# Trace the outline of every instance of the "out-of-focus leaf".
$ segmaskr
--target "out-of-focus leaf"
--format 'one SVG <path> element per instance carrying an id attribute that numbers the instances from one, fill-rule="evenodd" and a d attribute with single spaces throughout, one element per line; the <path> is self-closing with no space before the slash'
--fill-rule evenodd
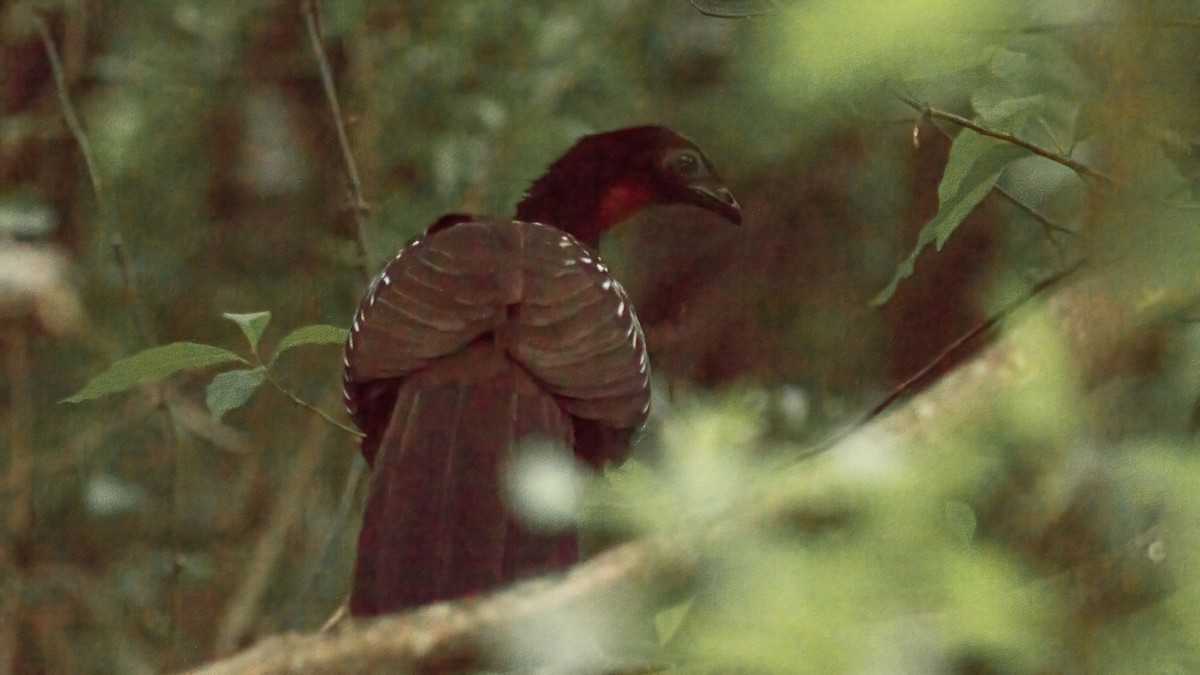
<path id="1" fill-rule="evenodd" d="M 769 84 L 776 93 L 789 99 L 815 102 L 856 92 L 897 78 L 909 78 L 918 73 L 922 78 L 937 78 L 988 63 L 990 40 L 999 39 L 994 27 L 1007 23 L 1015 12 L 1012 4 L 984 0 L 970 4 L 949 0 L 896 0 L 886 3 L 863 0 L 807 0 L 780 14 L 779 56 L 777 66 L 768 73 Z"/>
<path id="2" fill-rule="evenodd" d="M 691 5 L 702 14 L 717 18 L 746 18 L 768 13 L 777 7 L 777 3 L 770 0 L 689 0 Z"/>
<path id="3" fill-rule="evenodd" d="M 300 346 L 309 345 L 344 344 L 348 336 L 348 331 L 343 328 L 326 324 L 316 324 L 299 328 L 291 332 L 280 341 L 272 358 L 272 363 L 286 350 Z"/>
<path id="4" fill-rule="evenodd" d="M 1046 35 L 1017 37 L 1003 47 L 993 51 L 984 78 L 971 93 L 972 106 L 985 126 L 1014 134 L 1035 143 L 1046 145 L 1065 152 L 1072 145 L 1076 135 L 1076 124 L 1083 103 L 1094 95 L 1094 86 L 1082 72 L 1074 57 L 1058 40 Z"/>
<path id="5" fill-rule="evenodd" d="M 912 275 L 917 257 L 929 245 L 934 243 L 939 251 L 953 232 L 991 190 L 1006 166 L 1027 152 L 1020 147 L 964 130 L 954 141 L 939 188 L 939 212 L 921 229 L 916 246 L 906 259 L 898 265 L 892 280 L 872 301 L 872 305 L 881 305 L 891 297 L 902 280 Z"/>
<path id="6" fill-rule="evenodd" d="M 179 371 L 236 362 L 247 364 L 246 360 L 234 353 L 219 347 L 189 342 L 178 342 L 148 349 L 114 363 L 103 373 L 93 378 L 79 391 L 63 401 L 73 403 L 94 399 L 110 394 L 125 391 L 138 384 L 159 380 Z"/>
<path id="7" fill-rule="evenodd" d="M 224 313 L 224 317 L 237 323 L 248 341 L 252 352 L 256 354 L 259 340 L 270 320 L 272 314 L 268 311 L 250 313 Z"/>
<path id="8" fill-rule="evenodd" d="M 224 372 L 215 376 L 206 391 L 206 404 L 213 417 L 219 420 L 228 412 L 245 404 L 266 378 L 266 370 L 263 366 L 251 369 L 242 369 Z"/>

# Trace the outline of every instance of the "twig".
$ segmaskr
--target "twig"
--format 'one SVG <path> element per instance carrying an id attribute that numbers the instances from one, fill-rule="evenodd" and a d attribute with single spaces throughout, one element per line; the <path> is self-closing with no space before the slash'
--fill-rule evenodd
<path id="1" fill-rule="evenodd" d="M 1055 223 L 1037 210 L 1010 193 L 998 184 L 993 186 L 993 192 L 1040 223 L 1045 231 L 1045 236 L 1054 246 L 1061 260 L 1065 254 L 1061 243 L 1051 234 L 1056 232 L 1074 237 L 1077 233 L 1070 229 Z"/>
<path id="2" fill-rule="evenodd" d="M 366 214 L 369 208 L 366 202 L 339 103 L 331 68 L 322 43 L 316 4 L 318 0 L 302 0 L 301 7 L 314 56 L 316 60 L 334 124 L 349 184 L 356 225 L 356 241 L 360 267 L 366 281 L 370 280 L 373 276 L 372 262 L 369 257 L 366 235 Z"/>
<path id="3" fill-rule="evenodd" d="M 1010 316 L 1019 308 L 1047 289 L 1078 271 L 1086 264 L 1086 260 L 1080 260 L 1063 270 L 1055 273 L 1037 282 L 1028 291 L 1006 305 L 997 312 L 972 328 L 953 341 L 928 363 L 918 371 L 898 385 L 881 401 L 861 416 L 858 421 L 830 441 L 820 444 L 822 446 L 835 442 L 849 432 L 860 428 L 883 412 L 893 403 L 903 395 L 910 392 L 914 386 L 956 354 L 966 343 L 988 331 Z"/>
<path id="4" fill-rule="evenodd" d="M 903 102 L 926 116 L 951 122 L 982 135 L 1019 146 L 1035 154 L 1070 168 L 1078 174 L 1109 184 L 1116 183 L 1114 179 L 1062 154 L 1045 149 L 1035 144 L 1008 133 L 987 128 L 959 115 L 931 107 L 928 103 L 922 103 L 900 91 L 894 94 Z"/>
<path id="5" fill-rule="evenodd" d="M 1056 232 L 1075 237 L 1076 232 L 1052 221 L 1038 210 L 1024 202 L 998 184 L 993 186 L 992 191 L 1040 223 L 1047 232 L 1047 237 L 1055 247 L 1059 254 L 1060 258 L 1064 255 L 1061 244 L 1049 233 Z M 931 122 L 931 126 L 935 129 L 944 137 L 952 141 L 953 137 L 950 133 L 935 123 Z M 918 138 L 918 127 L 914 125 L 913 129 L 914 141 Z"/>
<path id="6" fill-rule="evenodd" d="M 44 19 L 35 15 L 33 19 L 40 35 L 50 65 L 57 94 L 65 121 L 81 152 L 97 204 L 109 233 L 110 242 L 116 259 L 121 270 L 124 287 L 134 307 L 139 327 L 150 346 L 158 344 L 149 312 L 139 293 L 132 259 L 107 194 L 88 138 L 71 100 L 64 72 L 55 41 Z"/>
<path id="7" fill-rule="evenodd" d="M 192 671 L 194 675 L 249 673 L 340 672 L 441 672 L 464 659 L 489 659 L 485 645 L 499 646 L 516 634 L 535 632 L 553 644 L 555 630 L 571 623 L 554 621 L 552 617 L 568 615 L 614 593 L 631 593 L 632 601 L 654 603 L 656 599 L 686 587 L 698 572 L 692 552 L 679 542 L 647 539 L 610 550 L 570 570 L 562 579 L 529 581 L 485 597 L 429 606 L 405 614 L 350 624 L 347 628 L 310 636 L 285 635 L 267 639 L 247 651 Z"/>
<path id="8" fill-rule="evenodd" d="M 366 217 L 368 207 L 342 115 L 331 68 L 321 38 L 317 0 L 301 0 L 301 7 L 314 56 L 317 62 L 323 86 L 329 105 L 349 182 L 356 225 L 356 239 L 361 275 L 368 284 L 374 275 L 374 267 L 369 255 L 366 230 Z M 352 461 L 333 530 L 342 527 L 348 520 L 354 495 L 364 481 L 365 461 Z M 331 551 L 336 538 L 332 531 L 327 537 L 317 558 L 322 561 Z M 362 434 L 341 424 L 317 411 L 323 417 L 332 423 L 361 437 Z"/>
<path id="9" fill-rule="evenodd" d="M 359 431 L 341 423 L 316 406 L 305 401 L 293 392 L 288 389 L 276 380 L 268 368 L 266 371 L 266 381 L 274 388 L 288 398 L 295 404 L 312 412 L 331 425 L 359 438 L 366 436 Z"/>
<path id="10" fill-rule="evenodd" d="M 153 346 L 158 342 L 150 312 L 139 290 L 132 258 L 115 215 L 115 210 L 107 194 L 89 139 L 72 102 L 57 47 L 47 23 L 41 16 L 34 15 L 33 20 L 39 33 L 50 65 L 57 94 L 65 121 L 82 153 L 99 211 L 106 226 L 117 262 L 121 270 L 125 292 L 134 310 L 134 320 L 148 345 Z M 172 485 L 170 513 L 173 566 L 169 596 L 168 620 L 171 638 L 167 648 L 160 653 L 160 670 L 171 670 L 176 653 L 176 642 L 179 638 L 177 619 L 182 606 L 180 551 L 179 543 L 182 537 L 178 506 L 181 492 L 178 443 L 174 423 L 166 403 L 166 387 L 157 383 L 154 387 L 168 451 Z"/>

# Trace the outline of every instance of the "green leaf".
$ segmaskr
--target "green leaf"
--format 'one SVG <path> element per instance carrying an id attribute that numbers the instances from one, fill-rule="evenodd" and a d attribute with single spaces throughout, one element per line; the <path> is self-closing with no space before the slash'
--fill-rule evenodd
<path id="1" fill-rule="evenodd" d="M 339 327 L 325 324 L 317 324 L 301 327 L 291 332 L 281 340 L 271 360 L 272 364 L 285 351 L 292 348 L 305 345 L 344 344 L 348 336 L 348 330 Z"/>
<path id="2" fill-rule="evenodd" d="M 235 362 L 249 364 L 245 359 L 227 350 L 214 346 L 189 342 L 177 342 L 167 345 L 148 349 L 114 363 L 103 373 L 93 378 L 79 391 L 64 400 L 64 402 L 75 403 L 125 391 L 138 384 L 159 380 L 179 371 Z"/>
<path id="3" fill-rule="evenodd" d="M 252 352 L 257 355 L 258 343 L 271 317 L 271 313 L 267 311 L 241 314 L 237 313 L 224 313 L 224 317 L 237 323 L 248 341 Z"/>
<path id="4" fill-rule="evenodd" d="M 971 92 L 971 104 L 985 126 L 1017 135 L 1031 142 L 1064 152 L 1074 144 L 1081 103 L 1094 96 L 1094 86 L 1076 62 L 1073 54 L 1056 39 L 1042 35 L 1014 37 L 1005 48 L 995 50 L 987 69 L 988 77 Z"/>
<path id="5" fill-rule="evenodd" d="M 219 420 L 228 412 L 245 404 L 266 378 L 266 368 L 261 366 L 253 369 L 242 369 L 224 372 L 215 376 L 206 391 L 206 404 L 213 417 Z"/>
<path id="6" fill-rule="evenodd" d="M 1023 156 L 1027 152 L 1017 146 L 981 135 L 965 129 L 954 141 L 939 188 L 939 212 L 921 229 L 916 247 L 903 262 L 898 265 L 892 280 L 870 303 L 874 306 L 882 305 L 891 297 L 902 280 L 912 275 L 918 255 L 932 242 L 939 251 L 953 232 L 990 191 L 1005 168 L 1013 161 Z"/>

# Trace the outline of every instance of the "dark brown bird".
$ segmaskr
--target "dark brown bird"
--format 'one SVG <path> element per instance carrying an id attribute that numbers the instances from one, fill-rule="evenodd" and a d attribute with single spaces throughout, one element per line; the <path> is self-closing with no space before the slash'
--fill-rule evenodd
<path id="1" fill-rule="evenodd" d="M 576 561 L 575 534 L 535 532 L 518 521 L 507 508 L 501 477 L 518 443 L 534 438 L 554 443 L 593 467 L 623 460 L 648 411 L 650 396 L 646 343 L 629 299 L 596 253 L 601 235 L 650 204 L 693 204 L 740 224 L 741 210 L 704 154 L 692 143 L 664 127 L 643 126 L 583 137 L 532 184 L 512 220 L 491 220 L 459 214 L 444 216 L 401 250 L 372 283 L 353 320 L 345 356 L 345 392 L 348 409 L 365 436 L 361 450 L 374 471 L 360 538 L 350 609 L 354 615 L 374 615 L 487 590 L 502 583 Z"/>

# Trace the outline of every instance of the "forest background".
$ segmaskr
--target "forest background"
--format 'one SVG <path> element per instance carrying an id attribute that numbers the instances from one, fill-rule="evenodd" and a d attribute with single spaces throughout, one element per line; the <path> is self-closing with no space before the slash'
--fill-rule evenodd
<path id="1" fill-rule="evenodd" d="M 1198 190 L 1200 7 L 1196 2 L 757 0 L 506 2 L 4 0 L 0 11 L 0 672 L 158 672 L 198 665 L 284 631 L 315 632 L 345 599 L 353 556 L 363 470 L 340 403 L 340 337 L 370 276 L 400 245 L 445 211 L 508 214 L 530 180 L 581 134 L 634 124 L 665 123 L 695 140 L 714 161 L 745 209 L 741 229 L 686 208 L 658 210 L 612 236 L 603 248 L 643 319 L 661 391 L 637 459 L 591 490 L 588 521 L 660 553 L 631 562 L 625 580 L 670 573 L 680 584 L 659 604 L 650 662 L 694 672 L 1200 672 L 1197 597 L 1200 515 L 1196 436 L 1200 374 Z M 508 631 L 509 654 L 596 659 L 578 641 L 623 610 L 597 618 L 592 610 L 552 615 L 561 633 Z M 896 393 L 894 409 L 832 443 L 824 442 Z M 949 354 L 943 351 L 999 315 L 1004 319 Z M 417 658 L 394 644 L 369 658 Z"/>

